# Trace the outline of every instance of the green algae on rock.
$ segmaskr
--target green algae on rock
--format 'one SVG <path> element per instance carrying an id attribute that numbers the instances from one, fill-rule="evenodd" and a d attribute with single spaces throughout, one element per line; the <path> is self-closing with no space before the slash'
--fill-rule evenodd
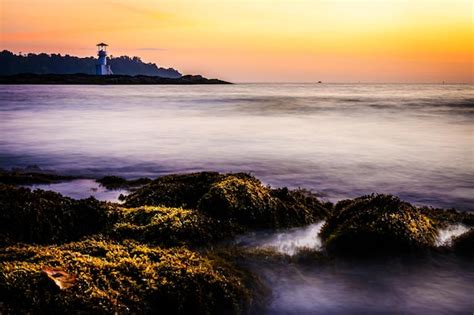
<path id="1" fill-rule="evenodd" d="M 229 263 L 223 264 L 219 261 L 182 247 L 167 249 L 146 246 L 133 242 L 118 243 L 98 240 L 89 240 L 58 246 L 31 246 L 19 245 L 0 249 L 0 298 L 6 313 L 39 313 L 56 314 L 79 313 L 109 314 L 116 313 L 162 313 L 166 314 L 189 313 L 197 314 L 222 313 L 237 314 L 245 312 L 252 302 L 251 290 L 246 286 L 247 281 L 242 274 Z M 46 277 L 43 271 L 45 267 L 58 268 L 75 277 L 75 282 L 69 289 L 61 290 Z"/>
<path id="2" fill-rule="evenodd" d="M 108 213 L 108 208 L 106 204 L 93 198 L 75 200 L 50 191 L 37 190 L 33 191 L 27 188 L 9 186 L 0 184 L 0 234 L 3 241 L 9 241 L 43 243 L 64 242 L 77 239 L 80 237 L 98 232 L 107 225 Z"/>
<path id="3" fill-rule="evenodd" d="M 345 200 L 336 204 L 333 214 L 328 219 L 321 231 L 320 235 L 327 252 L 345 255 L 369 255 L 381 253 L 395 253 L 434 246 L 437 235 L 437 231 L 431 219 L 424 215 L 416 208 L 410 204 L 402 201 L 398 198 L 388 195 L 369 195 L 350 200 Z"/>
<path id="4" fill-rule="evenodd" d="M 117 223 L 113 226 L 111 234 L 114 238 L 123 239 L 134 239 L 143 242 L 169 246 L 184 245 L 199 245 L 206 244 L 213 240 L 217 240 L 221 238 L 222 234 L 219 227 L 209 218 L 194 210 L 187 210 L 180 208 L 172 208 L 152 206 L 146 206 L 135 208 L 121 208 L 117 209 L 118 217 Z"/>

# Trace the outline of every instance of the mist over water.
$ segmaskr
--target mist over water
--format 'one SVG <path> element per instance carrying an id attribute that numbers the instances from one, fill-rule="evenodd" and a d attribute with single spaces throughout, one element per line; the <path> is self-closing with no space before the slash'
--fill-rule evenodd
<path id="1" fill-rule="evenodd" d="M 433 257 L 431 258 L 413 259 L 401 258 L 388 261 L 338 262 L 322 265 L 311 266 L 294 264 L 277 266 L 264 262 L 254 266 L 268 286 L 272 288 L 272 294 L 265 314 L 447 314 L 470 314 L 474 306 L 472 295 L 474 272 L 472 262 L 453 259 L 449 257 Z"/>
<path id="2" fill-rule="evenodd" d="M 272 249 L 279 253 L 291 256 L 297 254 L 299 250 L 303 249 L 320 250 L 321 248 L 321 240 L 318 235 L 325 222 L 321 221 L 320 223 L 312 224 L 302 228 L 296 228 L 285 231 L 275 232 L 266 231 L 260 232 L 254 232 L 240 237 L 235 241 L 240 246 L 261 248 L 266 249 Z"/>
<path id="3" fill-rule="evenodd" d="M 304 187 L 319 193 L 326 199 L 332 201 L 374 192 L 395 194 L 414 203 L 471 210 L 474 199 L 473 138 L 474 90 L 472 85 L 255 84 L 239 84 L 224 86 L 0 86 L 0 168 L 23 167 L 34 164 L 61 172 L 95 176 L 111 174 L 132 178 L 178 172 L 213 170 L 225 172 L 250 171 L 266 183 L 275 186 Z"/>

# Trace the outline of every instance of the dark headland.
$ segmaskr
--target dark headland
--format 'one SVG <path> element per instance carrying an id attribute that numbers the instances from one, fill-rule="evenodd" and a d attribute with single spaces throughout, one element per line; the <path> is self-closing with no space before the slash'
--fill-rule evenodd
<path id="1" fill-rule="evenodd" d="M 185 75 L 178 78 L 168 78 L 156 76 L 152 76 L 138 75 L 134 76 L 128 75 L 112 75 L 104 76 L 84 74 L 17 74 L 13 75 L 0 76 L 0 84 L 24 84 L 67 85 L 151 85 L 170 84 L 183 85 L 206 84 L 231 84 L 228 82 L 217 79 L 208 79 L 199 75 Z"/>
<path id="2" fill-rule="evenodd" d="M 60 84 L 101 85 L 174 84 L 228 84 L 230 83 L 216 79 L 208 79 L 198 75 L 182 75 L 177 69 L 161 67 L 154 63 L 146 63 L 139 57 L 122 56 L 118 57 L 107 56 L 107 64 L 113 71 L 113 75 L 96 75 L 97 57 L 79 57 L 67 55 L 42 53 L 38 54 L 16 54 L 5 50 L 0 52 L 0 84 Z"/>

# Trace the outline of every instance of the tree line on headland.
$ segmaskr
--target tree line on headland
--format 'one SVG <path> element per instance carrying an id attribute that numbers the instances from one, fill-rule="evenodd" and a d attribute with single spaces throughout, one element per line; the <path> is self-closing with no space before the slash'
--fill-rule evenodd
<path id="1" fill-rule="evenodd" d="M 0 52 L 0 75 L 13 75 L 23 73 L 48 74 L 74 74 L 78 73 L 89 74 L 95 74 L 95 66 L 98 60 L 93 57 L 85 57 L 83 58 L 74 56 L 57 54 L 48 54 L 44 53 L 36 54 L 30 53 L 25 55 L 19 54 L 17 55 L 7 50 Z M 145 63 L 138 57 L 121 56 L 117 57 L 109 56 L 108 61 L 114 73 L 118 75 L 136 75 L 157 76 L 167 78 L 179 78 L 183 75 L 173 68 L 167 68 L 159 67 L 153 63 Z"/>

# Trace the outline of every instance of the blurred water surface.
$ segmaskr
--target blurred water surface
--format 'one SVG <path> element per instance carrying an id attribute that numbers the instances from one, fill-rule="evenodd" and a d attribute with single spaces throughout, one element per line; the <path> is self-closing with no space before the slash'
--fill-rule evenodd
<path id="1" fill-rule="evenodd" d="M 474 123 L 474 89 L 472 85 L 318 84 L 238 84 L 234 85 L 196 86 L 0 86 L 0 168 L 23 167 L 34 164 L 64 173 L 97 176 L 112 174 L 131 178 L 169 173 L 208 170 L 231 172 L 243 171 L 252 173 L 273 186 L 305 187 L 319 193 L 325 198 L 332 201 L 374 192 L 391 193 L 415 203 L 471 210 L 474 199 Z"/>

